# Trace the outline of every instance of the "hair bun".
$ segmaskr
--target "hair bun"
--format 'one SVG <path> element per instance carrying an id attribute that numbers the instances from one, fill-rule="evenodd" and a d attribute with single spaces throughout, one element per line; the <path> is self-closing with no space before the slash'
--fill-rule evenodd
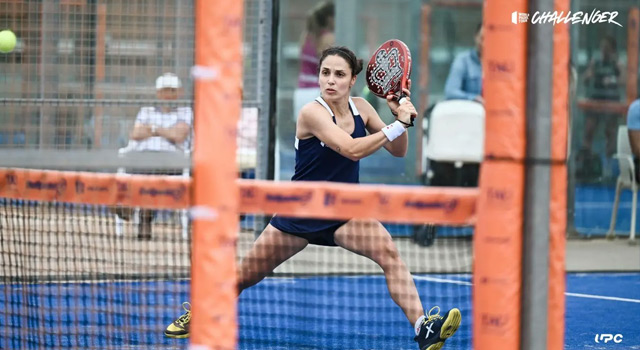
<path id="1" fill-rule="evenodd" d="M 356 65 L 354 71 L 354 75 L 356 75 L 360 73 L 362 71 L 364 62 L 363 59 L 357 59 L 356 61 Z"/>

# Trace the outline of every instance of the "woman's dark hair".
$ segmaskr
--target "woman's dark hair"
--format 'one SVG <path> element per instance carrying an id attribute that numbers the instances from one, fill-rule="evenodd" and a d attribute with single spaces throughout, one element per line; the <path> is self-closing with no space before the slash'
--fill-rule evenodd
<path id="1" fill-rule="evenodd" d="M 330 18 L 334 17 L 335 7 L 332 1 L 319 2 L 308 14 L 307 21 L 307 31 L 315 35 L 319 35 L 322 30 L 327 28 Z"/>
<path id="2" fill-rule="evenodd" d="M 602 40 L 606 42 L 610 45 L 610 47 L 614 52 L 617 51 L 617 42 L 616 38 L 611 35 L 607 35 L 603 37 Z"/>
<path id="3" fill-rule="evenodd" d="M 327 56 L 336 55 L 341 57 L 346 60 L 351 69 L 353 77 L 361 72 L 363 68 L 363 60 L 356 57 L 355 53 L 348 48 L 343 46 L 335 46 L 326 49 L 323 51 L 319 60 L 318 69 L 322 66 L 322 63 Z"/>

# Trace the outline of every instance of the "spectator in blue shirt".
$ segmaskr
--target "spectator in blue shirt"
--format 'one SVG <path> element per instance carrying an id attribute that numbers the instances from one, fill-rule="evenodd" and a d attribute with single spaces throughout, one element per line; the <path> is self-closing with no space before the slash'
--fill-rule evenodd
<path id="1" fill-rule="evenodd" d="M 445 98 L 449 100 L 454 99 L 474 100 L 484 104 L 482 96 L 482 72 L 481 61 L 483 37 L 483 33 L 482 24 L 479 24 L 476 30 L 475 37 L 475 48 L 461 53 L 456 56 L 450 70 L 445 86 Z"/>

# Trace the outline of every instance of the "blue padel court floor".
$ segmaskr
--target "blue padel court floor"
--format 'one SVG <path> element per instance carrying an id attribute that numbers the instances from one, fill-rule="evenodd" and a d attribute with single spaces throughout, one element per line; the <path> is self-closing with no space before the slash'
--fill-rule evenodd
<path id="1" fill-rule="evenodd" d="M 186 339 L 167 339 L 162 335 L 163 328 L 181 313 L 180 303 L 188 298 L 188 281 L 158 282 L 68 283 L 1 285 L 0 300 L 0 349 L 43 348 L 182 349 L 189 345 Z M 400 309 L 390 299 L 383 276 L 269 278 L 244 292 L 239 300 L 240 349 L 416 349 L 411 328 Z M 640 349 L 640 273 L 590 273 L 567 275 L 566 349 Z M 425 307 L 438 305 L 444 310 L 456 306 L 464 316 L 460 329 L 446 344 L 445 349 L 471 349 L 471 284 L 469 275 L 416 275 L 415 280 Z M 602 334 L 622 334 L 622 343 L 595 343 L 595 336 Z"/>

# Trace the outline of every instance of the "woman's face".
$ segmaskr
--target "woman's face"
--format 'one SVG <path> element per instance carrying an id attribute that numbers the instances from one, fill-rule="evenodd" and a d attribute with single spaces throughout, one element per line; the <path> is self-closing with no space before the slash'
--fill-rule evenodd
<path id="1" fill-rule="evenodd" d="M 329 55 L 322 61 L 319 76 L 319 84 L 321 89 L 322 97 L 326 100 L 336 100 L 349 96 L 351 88 L 356 80 L 356 76 L 352 76 L 352 71 L 346 60 L 337 55 Z"/>

